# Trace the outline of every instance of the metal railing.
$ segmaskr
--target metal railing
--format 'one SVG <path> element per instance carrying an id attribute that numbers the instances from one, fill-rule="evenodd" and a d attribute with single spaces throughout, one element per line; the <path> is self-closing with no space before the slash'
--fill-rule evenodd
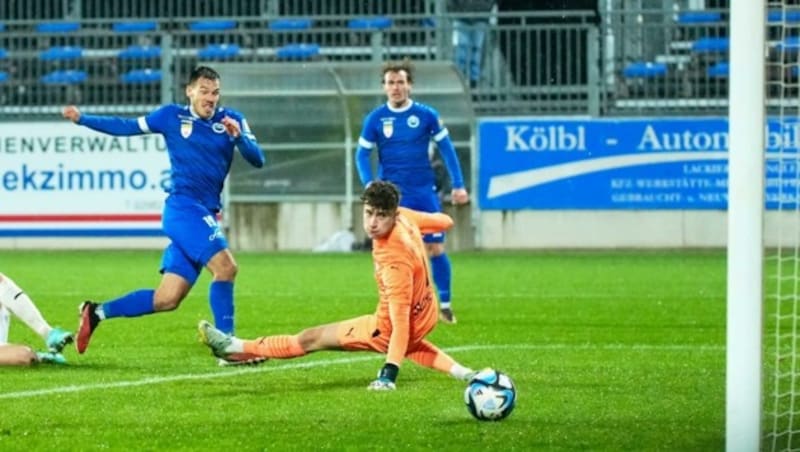
<path id="1" fill-rule="evenodd" d="M 41 22 L 25 20 L 6 22 L 6 31 L 0 33 L 0 105 L 0 117 L 7 119 L 25 119 L 19 115 L 47 116 L 57 112 L 64 103 L 88 104 L 101 112 L 143 112 L 162 102 L 183 101 L 182 84 L 191 68 L 200 63 L 230 62 L 315 61 L 373 61 L 377 72 L 381 61 L 407 57 L 419 61 L 452 61 L 452 15 L 393 15 L 388 26 L 352 27 L 353 16 L 335 15 L 282 18 L 289 20 L 308 20 L 311 25 L 303 28 L 273 28 L 274 20 L 248 17 L 220 17 L 215 21 L 234 25 L 221 30 L 195 29 L 196 19 L 189 18 L 139 21 L 80 20 L 77 28 L 69 31 L 36 31 Z M 528 13 L 500 16 L 487 37 L 482 75 L 479 82 L 471 89 L 475 110 L 479 114 L 597 114 L 599 110 L 599 80 L 595 66 L 588 62 L 598 61 L 599 49 L 596 27 L 587 13 L 572 14 L 570 24 L 553 24 L 554 15 Z M 152 26 L 139 31 L 119 31 L 119 24 L 141 24 L 152 21 Z"/>

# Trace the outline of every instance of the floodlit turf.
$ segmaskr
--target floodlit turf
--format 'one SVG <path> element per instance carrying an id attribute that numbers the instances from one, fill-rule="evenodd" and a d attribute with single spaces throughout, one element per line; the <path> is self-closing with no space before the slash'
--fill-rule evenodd
<path id="1" fill-rule="evenodd" d="M 510 417 L 500 422 L 479 422 L 470 417 L 463 403 L 464 383 L 407 362 L 402 367 L 395 393 L 371 393 L 365 389 L 383 363 L 380 356 L 367 353 L 322 352 L 293 360 L 276 360 L 254 368 L 220 368 L 196 338 L 197 321 L 210 318 L 207 297 L 209 277 L 206 273 L 178 311 L 134 319 L 113 319 L 100 326 L 84 356 L 67 349 L 68 367 L 0 368 L 0 450 L 561 450 L 720 450 L 724 449 L 725 263 L 723 252 L 485 252 L 453 254 L 455 326 L 440 324 L 429 338 L 465 365 L 477 368 L 491 366 L 510 374 L 518 389 L 519 403 Z M 374 309 L 376 292 L 369 255 L 237 254 L 240 270 L 236 286 L 237 334 L 244 337 L 297 332 L 303 328 L 368 313 Z M 33 297 L 52 324 L 76 328 L 78 304 L 86 298 L 105 300 L 134 289 L 156 286 L 160 252 L 0 251 L 0 269 L 13 278 Z M 15 319 L 10 340 L 40 346 L 42 341 Z"/>

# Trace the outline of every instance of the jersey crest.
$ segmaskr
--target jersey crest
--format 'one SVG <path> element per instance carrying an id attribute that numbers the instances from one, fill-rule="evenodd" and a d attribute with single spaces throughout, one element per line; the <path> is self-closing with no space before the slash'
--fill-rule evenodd
<path id="1" fill-rule="evenodd" d="M 394 118 L 383 118 L 382 120 L 381 118 L 382 124 L 382 130 L 383 134 L 386 138 L 390 138 L 393 134 L 394 129 L 393 126 Z"/>
<path id="2" fill-rule="evenodd" d="M 225 132 L 225 128 L 223 124 L 218 122 L 212 125 L 212 129 L 214 132 L 219 134 Z"/>
<path id="3" fill-rule="evenodd" d="M 420 118 L 415 115 L 410 115 L 407 120 L 407 125 L 411 128 L 417 128 L 420 124 Z"/>
<path id="4" fill-rule="evenodd" d="M 191 135 L 193 128 L 193 122 L 190 120 L 182 119 L 181 122 L 180 133 L 183 138 L 187 138 Z"/>

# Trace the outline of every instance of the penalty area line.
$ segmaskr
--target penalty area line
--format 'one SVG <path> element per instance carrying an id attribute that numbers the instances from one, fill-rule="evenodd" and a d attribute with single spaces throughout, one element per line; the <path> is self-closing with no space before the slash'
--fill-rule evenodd
<path id="1" fill-rule="evenodd" d="M 229 377 L 246 374 L 282 371 L 339 365 L 381 359 L 384 355 L 376 354 L 371 354 L 367 356 L 359 356 L 326 360 L 318 360 L 283 364 L 275 366 L 265 363 L 257 367 L 246 367 L 214 372 L 183 374 L 167 376 L 151 377 L 135 380 L 66 386 L 4 393 L 0 393 L 0 399 L 16 399 L 59 394 L 74 393 L 92 390 L 102 390 L 154 385 L 179 381 L 206 380 Z M 723 345 L 660 344 L 588 344 L 515 344 L 471 345 L 452 347 L 443 350 L 449 353 L 453 353 L 476 350 L 496 350 L 520 349 L 545 351 L 550 350 L 620 350 L 643 351 L 651 350 L 670 351 L 683 351 L 717 352 L 725 349 Z"/>

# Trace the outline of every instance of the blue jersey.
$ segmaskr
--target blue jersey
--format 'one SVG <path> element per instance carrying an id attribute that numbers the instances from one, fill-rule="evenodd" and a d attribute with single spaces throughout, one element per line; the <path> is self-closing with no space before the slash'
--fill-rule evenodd
<path id="1" fill-rule="evenodd" d="M 399 187 L 403 195 L 422 194 L 430 195 L 434 191 L 435 175 L 430 161 L 429 148 L 431 139 L 436 141 L 450 176 L 454 188 L 464 188 L 464 183 L 459 164 L 447 130 L 443 125 L 436 110 L 427 105 L 411 101 L 407 107 L 396 109 L 387 104 L 383 104 L 367 115 L 359 140 L 359 144 L 356 154 L 356 162 L 362 183 L 366 185 L 373 180 L 369 157 L 370 150 L 378 148 L 378 179 L 392 182 Z"/>
<path id="2" fill-rule="evenodd" d="M 113 135 L 133 135 L 147 133 L 158 133 L 164 136 L 171 167 L 171 184 L 167 191 L 172 194 L 183 195 L 196 200 L 211 211 L 219 211 L 221 202 L 220 197 L 224 182 L 233 160 L 234 147 L 238 147 L 244 158 L 254 166 L 259 167 L 263 166 L 265 159 L 242 114 L 234 110 L 220 107 L 209 120 L 195 115 L 189 105 L 168 104 L 161 107 L 147 115 L 136 119 L 127 119 L 103 116 L 81 115 L 78 123 L 93 129 Z M 241 136 L 235 139 L 228 135 L 221 121 L 226 115 L 240 123 L 242 131 Z"/>

